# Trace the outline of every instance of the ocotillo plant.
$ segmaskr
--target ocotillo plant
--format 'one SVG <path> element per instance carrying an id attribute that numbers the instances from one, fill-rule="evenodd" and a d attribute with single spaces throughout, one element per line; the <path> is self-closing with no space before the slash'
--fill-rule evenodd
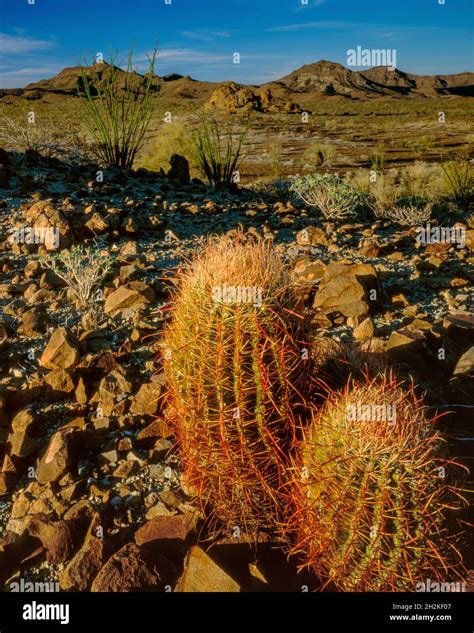
<path id="1" fill-rule="evenodd" d="M 186 480 L 196 491 L 204 506 L 213 508 L 212 516 L 229 529 L 238 529 L 249 534 L 273 524 L 281 509 L 278 491 L 284 480 L 285 470 L 296 434 L 299 396 L 297 389 L 309 363 L 307 350 L 301 338 L 301 318 L 293 312 L 294 298 L 288 269 L 268 241 L 262 240 L 247 244 L 241 234 L 233 240 L 228 238 L 211 239 L 201 253 L 182 271 L 173 303 L 171 323 L 165 332 L 164 364 L 168 386 L 168 413 L 176 430 Z"/>
<path id="2" fill-rule="evenodd" d="M 332 582 L 337 589 L 345 591 L 416 591 L 416 582 L 457 580 L 462 568 L 456 546 L 446 533 L 445 519 L 449 511 L 463 506 L 462 491 L 448 483 L 449 472 L 458 466 L 442 457 L 444 443 L 432 419 L 427 419 L 423 405 L 411 388 L 402 388 L 391 375 L 383 375 L 365 384 L 353 382 L 342 392 L 332 394 L 320 411 L 316 412 L 302 444 L 292 491 L 293 513 L 288 520 L 287 533 L 292 540 L 292 553 L 303 555 L 304 565 L 312 568 L 324 583 Z"/>

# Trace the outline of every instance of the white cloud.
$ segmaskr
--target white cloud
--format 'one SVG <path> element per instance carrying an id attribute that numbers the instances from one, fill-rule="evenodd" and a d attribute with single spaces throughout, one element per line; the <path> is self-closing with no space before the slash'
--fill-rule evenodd
<path id="1" fill-rule="evenodd" d="M 48 65 L 23 68 L 12 70 L 6 70 L 2 67 L 0 67 L 0 88 L 22 88 L 28 84 L 41 79 L 46 79 L 58 73 L 61 69 L 61 64 L 55 65 Z"/>
<path id="2" fill-rule="evenodd" d="M 0 56 L 20 54 L 43 50 L 47 50 L 55 47 L 57 45 L 53 42 L 29 37 L 11 35 L 3 33 L 0 33 Z"/>
<path id="3" fill-rule="evenodd" d="M 288 32 L 297 31 L 305 29 L 350 29 L 357 28 L 361 25 L 351 22 L 327 21 L 319 21 L 317 22 L 310 22 L 278 26 L 264 30 L 267 32 Z"/>
<path id="4" fill-rule="evenodd" d="M 200 29 L 193 31 L 182 31 L 181 34 L 184 37 L 200 41 L 212 41 L 218 39 L 230 37 L 231 34 L 227 31 L 212 31 L 205 29 Z"/>

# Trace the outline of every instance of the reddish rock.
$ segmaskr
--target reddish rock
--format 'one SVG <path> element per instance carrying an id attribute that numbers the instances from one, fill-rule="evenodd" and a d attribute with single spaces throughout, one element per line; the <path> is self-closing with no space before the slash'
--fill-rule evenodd
<path id="1" fill-rule="evenodd" d="M 45 376 L 45 382 L 50 386 L 53 391 L 61 393 L 71 393 L 74 389 L 74 382 L 70 374 L 66 370 L 62 369 L 57 369 L 52 371 Z"/>
<path id="2" fill-rule="evenodd" d="M 40 540 L 47 552 L 47 559 L 49 563 L 54 564 L 63 563 L 71 558 L 74 548 L 74 542 L 71 528 L 68 523 L 62 520 L 55 521 L 45 515 L 37 514 L 30 521 L 27 528 L 28 532 L 31 536 L 36 537 Z"/>
<path id="3" fill-rule="evenodd" d="M 175 589 L 178 592 L 240 592 L 240 585 L 208 556 L 204 550 L 198 546 L 193 546 L 186 557 L 183 573 Z"/>
<path id="4" fill-rule="evenodd" d="M 133 281 L 128 284 L 120 287 L 109 295 L 105 301 L 104 310 L 107 314 L 114 314 L 127 309 L 136 308 L 154 302 L 156 298 L 155 290 L 143 282 L 137 281 Z"/>
<path id="5" fill-rule="evenodd" d="M 194 520 L 186 515 L 182 515 L 158 516 L 148 521 L 138 529 L 135 535 L 135 541 L 137 545 L 141 546 L 147 543 L 158 541 L 174 540 L 185 541 L 188 535 L 194 528 Z"/>
<path id="6" fill-rule="evenodd" d="M 71 369 L 78 363 L 79 359 L 78 343 L 75 337 L 63 327 L 55 329 L 40 359 L 40 365 L 48 369 Z"/>
<path id="7" fill-rule="evenodd" d="M 151 382 L 142 384 L 138 392 L 133 397 L 130 408 L 131 413 L 139 415 L 156 415 L 158 411 L 159 399 L 161 387 L 158 383 Z"/>
<path id="8" fill-rule="evenodd" d="M 91 591 L 96 592 L 121 592 L 142 591 L 159 590 L 162 586 L 162 582 L 159 574 L 155 568 L 149 563 L 143 559 L 140 549 L 135 543 L 128 543 L 117 552 L 105 563 L 96 577 L 92 584 Z"/>
<path id="9" fill-rule="evenodd" d="M 38 465 L 36 472 L 37 480 L 41 483 L 56 482 L 70 470 L 74 461 L 75 455 L 74 439 L 76 434 L 73 428 L 59 430 L 53 435 L 45 452 Z"/>
<path id="10" fill-rule="evenodd" d="M 61 589 L 67 591 L 87 591 L 104 563 L 104 545 L 102 540 L 96 536 L 96 530 L 100 522 L 100 518 L 98 514 L 95 514 L 85 538 L 83 545 L 67 565 L 59 577 L 59 581 Z"/>

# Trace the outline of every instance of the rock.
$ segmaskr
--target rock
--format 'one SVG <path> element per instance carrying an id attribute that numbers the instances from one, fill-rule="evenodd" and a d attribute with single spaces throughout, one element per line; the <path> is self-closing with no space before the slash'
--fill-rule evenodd
<path id="1" fill-rule="evenodd" d="M 366 340 L 371 338 L 374 334 L 375 329 L 372 321 L 370 318 L 366 318 L 354 329 L 353 334 L 355 339 L 361 341 Z"/>
<path id="2" fill-rule="evenodd" d="M 134 461 L 122 461 L 119 465 L 113 472 L 113 476 L 120 479 L 126 479 L 131 476 L 135 475 L 139 470 L 138 462 Z"/>
<path id="3" fill-rule="evenodd" d="M 135 543 L 129 543 L 124 546 L 109 559 L 101 569 L 92 584 L 91 591 L 96 592 L 123 592 L 156 590 L 162 583 L 158 572 L 142 558 L 140 549 Z"/>
<path id="4" fill-rule="evenodd" d="M 296 241 L 299 245 L 303 246 L 312 245 L 310 246 L 321 245 L 328 245 L 326 234 L 322 229 L 315 227 L 307 227 L 298 232 L 296 236 Z"/>
<path id="5" fill-rule="evenodd" d="M 57 369 L 52 371 L 45 376 L 45 381 L 51 388 L 54 392 L 65 393 L 72 393 L 74 390 L 74 382 L 70 374 L 66 370 L 62 369 Z"/>
<path id="6" fill-rule="evenodd" d="M 37 480 L 42 483 L 56 482 L 70 470 L 75 460 L 75 440 L 76 432 L 73 428 L 69 428 L 58 431 L 53 435 L 45 452 L 38 465 L 36 472 Z"/>
<path id="7" fill-rule="evenodd" d="M 144 282 L 135 281 L 120 287 L 109 295 L 105 301 L 104 310 L 107 314 L 113 315 L 126 309 L 137 308 L 156 301 L 156 295 L 154 290 Z"/>
<path id="8" fill-rule="evenodd" d="M 189 163 L 186 158 L 178 154 L 173 154 L 170 159 L 170 163 L 171 167 L 167 174 L 168 178 L 178 180 L 181 184 L 185 184 L 189 183 L 190 179 Z"/>
<path id="9" fill-rule="evenodd" d="M 334 263 L 326 267 L 324 278 L 314 300 L 313 307 L 320 310 L 328 316 L 335 313 L 340 313 L 344 316 L 358 319 L 368 316 L 369 308 L 368 300 L 375 302 L 377 298 L 378 281 L 376 271 L 371 265 L 361 264 L 348 265 L 341 263 Z"/>
<path id="10" fill-rule="evenodd" d="M 160 391 L 161 393 L 161 387 L 157 382 L 143 383 L 138 392 L 133 396 L 130 408 L 131 413 L 139 415 L 156 415 L 158 410 Z"/>
<path id="11" fill-rule="evenodd" d="M 189 516 L 181 514 L 181 515 L 158 516 L 148 521 L 138 529 L 135 535 L 135 542 L 140 546 L 153 542 L 164 542 L 165 547 L 170 547 L 169 541 L 179 541 L 183 543 L 193 529 L 195 524 L 194 520 Z"/>
<path id="12" fill-rule="evenodd" d="M 28 531 L 31 536 L 36 537 L 40 540 L 47 552 L 47 561 L 51 564 L 56 564 L 63 563 L 71 558 L 74 548 L 74 544 L 72 532 L 68 523 L 63 520 L 56 521 L 45 515 L 37 514 L 30 521 L 28 525 Z"/>
<path id="13" fill-rule="evenodd" d="M 423 345 L 425 338 L 424 334 L 410 326 L 406 326 L 405 328 L 392 332 L 387 343 L 386 352 L 394 358 L 401 361 L 406 360 L 412 355 L 417 355 L 423 347 Z"/>
<path id="14" fill-rule="evenodd" d="M 89 220 L 85 224 L 85 225 L 93 235 L 99 235 L 104 233 L 108 231 L 109 227 L 107 220 L 102 217 L 99 213 L 95 212 Z"/>
<path id="15" fill-rule="evenodd" d="M 294 273 L 298 282 L 301 283 L 310 283 L 312 282 L 317 283 L 324 278 L 326 267 L 324 263 L 318 260 L 311 262 L 307 260 L 302 260 L 295 266 Z"/>
<path id="16" fill-rule="evenodd" d="M 40 359 L 40 365 L 48 369 L 71 369 L 79 362 L 79 351 L 77 339 L 62 326 L 54 331 Z"/>
<path id="17" fill-rule="evenodd" d="M 63 211 L 55 207 L 51 200 L 39 200 L 32 204 L 28 203 L 20 207 L 25 217 L 26 224 L 37 229 L 49 229 L 49 231 L 45 231 L 45 236 L 54 235 L 56 231 L 59 231 L 60 239 L 59 247 L 63 248 L 68 247 L 71 243 L 73 231 Z M 48 251 L 57 249 L 58 246 L 54 240 L 45 240 L 45 246 Z"/>
<path id="18" fill-rule="evenodd" d="M 149 445 L 152 446 L 157 439 L 161 437 L 162 433 L 162 426 L 159 420 L 155 420 L 146 427 L 139 432 L 136 438 L 138 443 L 145 446 Z"/>
<path id="19" fill-rule="evenodd" d="M 363 287 L 358 281 L 355 275 L 351 274 L 342 274 L 324 284 L 316 294 L 313 305 L 314 308 L 318 308 L 328 315 L 338 312 L 347 317 L 359 318 L 364 317 L 368 314 L 368 306 L 365 300 L 365 292 Z"/>
<path id="20" fill-rule="evenodd" d="M 10 456 L 25 458 L 35 454 L 38 449 L 38 441 L 30 436 L 36 424 L 36 417 L 30 409 L 25 409 L 18 412 L 12 421 L 11 426 L 12 431 L 8 437 L 8 442 L 10 445 Z"/>
<path id="21" fill-rule="evenodd" d="M 99 386 L 98 394 L 102 411 L 102 417 L 106 417 L 112 415 L 124 415 L 127 404 L 127 399 L 132 390 L 132 384 L 119 370 L 113 370 L 106 376 L 102 380 Z"/>
<path id="22" fill-rule="evenodd" d="M 463 354 L 459 359 L 453 372 L 453 376 L 466 376 L 474 373 L 474 346 L 463 353 Z"/>
<path id="23" fill-rule="evenodd" d="M 60 588 L 65 591 L 85 591 L 89 589 L 94 579 L 104 564 L 104 554 L 105 548 L 102 540 L 95 535 L 97 527 L 100 525 L 100 519 L 97 513 L 93 519 L 86 535 L 83 545 L 67 565 L 59 577 Z"/>
<path id="24" fill-rule="evenodd" d="M 240 585 L 208 556 L 200 546 L 193 546 L 186 557 L 183 573 L 174 591 L 181 592 L 240 592 Z"/>
<path id="25" fill-rule="evenodd" d="M 44 333 L 49 322 L 49 318 L 46 313 L 38 308 L 32 308 L 23 314 L 21 320 L 20 324 L 17 330 L 18 334 L 28 337 L 33 337 Z"/>
<path id="26" fill-rule="evenodd" d="M 2 533 L 2 538 L 0 542 L 0 586 L 5 590 L 4 583 L 16 573 L 23 562 L 41 553 L 42 549 L 40 542 L 37 538 L 32 537 L 26 532 L 19 534 L 6 531 Z"/>

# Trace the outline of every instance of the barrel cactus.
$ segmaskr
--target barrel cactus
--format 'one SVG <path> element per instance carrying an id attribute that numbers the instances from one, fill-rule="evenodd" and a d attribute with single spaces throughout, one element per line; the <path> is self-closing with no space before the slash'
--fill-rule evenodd
<path id="1" fill-rule="evenodd" d="M 353 381 L 342 391 L 332 393 L 320 411 L 315 413 L 301 445 L 292 491 L 293 511 L 287 525 L 287 534 L 292 541 L 292 553 L 303 554 L 305 566 L 311 567 L 325 583 L 332 582 L 337 589 L 344 591 L 416 591 L 416 582 L 457 580 L 462 567 L 455 541 L 447 534 L 446 521 L 448 513 L 463 506 L 463 492 L 447 481 L 458 465 L 443 458 L 444 442 L 432 419 L 426 418 L 426 408 L 411 388 L 402 387 L 390 373 L 364 383 Z"/>
<path id="2" fill-rule="evenodd" d="M 172 303 L 171 320 L 164 334 L 164 366 L 168 384 L 167 413 L 175 430 L 180 449 L 185 481 L 197 494 L 202 503 L 223 526 L 250 534 L 261 528 L 270 527 L 281 513 L 280 489 L 284 481 L 289 458 L 296 437 L 298 408 L 301 398 L 298 388 L 304 379 L 309 357 L 302 335 L 302 319 L 294 311 L 295 300 L 289 271 L 269 240 L 247 241 L 239 234 L 233 238 L 225 237 L 209 240 L 203 250 L 181 271 Z"/>

